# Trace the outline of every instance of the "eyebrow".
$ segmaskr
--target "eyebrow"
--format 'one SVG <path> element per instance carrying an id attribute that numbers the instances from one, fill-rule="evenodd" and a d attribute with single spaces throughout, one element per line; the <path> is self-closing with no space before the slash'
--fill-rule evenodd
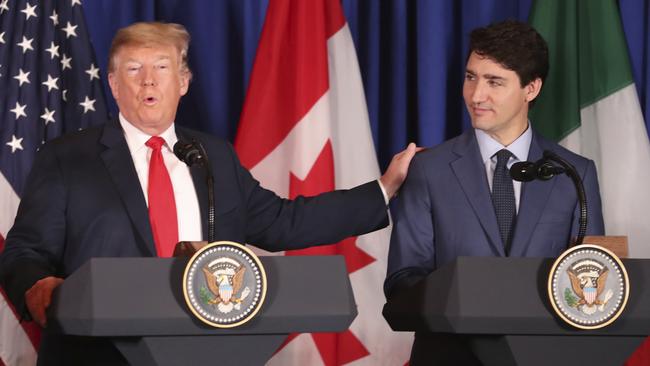
<path id="1" fill-rule="evenodd" d="M 505 78 L 501 76 L 490 74 L 485 74 L 481 76 L 485 78 L 486 79 L 491 80 L 502 81 L 506 81 L 506 78 Z M 473 76 L 477 76 L 477 75 L 474 71 L 470 70 L 466 70 L 466 74 L 469 74 Z"/>
<path id="2" fill-rule="evenodd" d="M 157 62 L 163 60 L 171 60 L 171 57 L 170 57 L 166 55 L 161 55 L 154 60 L 154 62 Z M 142 61 L 132 58 L 130 58 L 126 60 L 123 62 L 128 62 L 143 63 Z"/>

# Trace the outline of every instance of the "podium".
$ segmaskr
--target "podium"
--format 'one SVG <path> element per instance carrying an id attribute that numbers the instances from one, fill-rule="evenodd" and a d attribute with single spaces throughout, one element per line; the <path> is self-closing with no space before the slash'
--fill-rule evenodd
<path id="1" fill-rule="evenodd" d="M 49 311 L 48 326 L 64 334 L 72 335 L 109 338 L 132 365 L 188 365 L 211 364 L 263 365 L 291 332 L 339 332 L 347 329 L 357 314 L 356 307 L 343 256 L 279 256 L 260 258 L 267 274 L 268 288 L 266 300 L 257 316 L 247 323 L 235 328 L 221 329 L 211 327 L 194 318 L 187 306 L 182 291 L 183 273 L 189 258 L 93 258 L 68 277 L 55 293 Z"/>
<path id="2" fill-rule="evenodd" d="M 536 258 L 460 257 L 453 262 L 438 269 L 413 287 L 396 294 L 384 307 L 383 313 L 393 330 L 441 333 L 446 334 L 462 334 L 468 336 L 470 349 L 484 365 L 597 365 L 601 366 L 612 365 L 621 366 L 650 333 L 650 259 L 623 259 L 630 279 L 630 296 L 626 307 L 618 320 L 606 327 L 596 330 L 580 330 L 563 323 L 553 310 L 547 296 L 547 280 L 553 259 Z"/>

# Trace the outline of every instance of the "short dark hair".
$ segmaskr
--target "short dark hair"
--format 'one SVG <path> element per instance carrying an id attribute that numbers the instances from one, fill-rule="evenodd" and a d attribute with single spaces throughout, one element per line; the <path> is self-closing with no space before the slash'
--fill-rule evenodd
<path id="1" fill-rule="evenodd" d="M 534 28 L 527 24 L 516 20 L 507 20 L 472 30 L 470 37 L 468 59 L 472 52 L 482 57 L 486 57 L 500 64 L 504 67 L 515 72 L 520 80 L 521 88 L 538 78 L 544 81 L 548 73 L 549 67 L 549 60 L 547 43 L 543 38 Z"/>

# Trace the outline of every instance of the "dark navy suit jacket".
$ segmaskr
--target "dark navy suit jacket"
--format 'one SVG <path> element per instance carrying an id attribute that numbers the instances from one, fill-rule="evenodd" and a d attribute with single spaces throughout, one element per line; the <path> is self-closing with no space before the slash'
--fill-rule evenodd
<path id="1" fill-rule="evenodd" d="M 429 150 L 417 154 L 411 164 L 407 178 L 391 208 L 394 222 L 389 252 L 387 278 L 383 287 L 387 297 L 397 296 L 401 289 L 411 286 L 436 269 L 460 256 L 506 256 L 498 228 L 486 175 L 474 129 Z M 565 250 L 572 237 L 577 234 L 579 211 L 576 189 L 569 177 L 562 175 L 547 181 L 533 181 L 522 184 L 519 207 L 509 257 L 555 257 Z M 594 162 L 569 151 L 533 132 L 528 158 L 532 162 L 541 159 L 544 150 L 551 150 L 574 165 L 584 184 L 588 206 L 588 235 L 603 235 L 604 229 L 600 196 Z M 450 364 L 477 365 L 481 363 L 471 354 L 470 341 L 466 336 L 417 332 L 411 355 L 411 365 Z"/>
<path id="2" fill-rule="evenodd" d="M 474 129 L 429 150 L 417 154 L 410 166 L 408 177 L 391 207 L 394 222 L 388 261 L 388 271 L 385 290 L 388 296 L 401 286 L 409 286 L 434 270 L 460 256 L 505 256 L 504 247 L 499 233 L 489 188 Z M 572 237 L 577 234 L 579 212 L 576 190 L 569 176 L 561 175 L 547 181 L 535 181 L 522 183 L 520 202 L 509 257 L 555 257 L 565 250 Z M 588 235 L 603 235 L 604 229 L 600 196 L 595 166 L 592 161 L 573 153 L 533 132 L 528 160 L 535 161 L 541 158 L 544 150 L 551 150 L 574 165 L 584 184 L 588 205 Z"/>
<path id="3" fill-rule="evenodd" d="M 24 191 L 15 222 L 6 239 L 6 247 L 0 259 L 0 279 L 11 300 L 25 315 L 24 294 L 37 280 L 47 276 L 67 277 L 91 257 L 139 257 L 156 255 L 146 203 L 121 126 L 114 120 L 104 125 L 69 135 L 45 144 L 39 152 Z M 254 244 L 266 250 L 275 251 L 336 242 L 346 237 L 373 231 L 388 224 L 387 210 L 381 190 L 375 181 L 352 189 L 332 192 L 309 198 L 300 197 L 292 201 L 280 198 L 270 191 L 263 189 L 245 168 L 241 166 L 231 145 L 220 139 L 177 126 L 176 130 L 179 140 L 197 139 L 206 148 L 214 175 L 216 239 Z M 201 167 L 195 166 L 191 171 L 204 223 L 207 216 L 207 191 L 205 175 Z M 207 239 L 207 225 L 203 224 L 203 236 Z"/>

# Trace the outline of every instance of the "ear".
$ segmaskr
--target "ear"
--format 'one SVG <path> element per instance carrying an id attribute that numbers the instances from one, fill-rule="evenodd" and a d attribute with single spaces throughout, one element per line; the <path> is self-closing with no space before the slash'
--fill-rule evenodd
<path id="1" fill-rule="evenodd" d="M 192 76 L 190 71 L 188 70 L 183 70 L 182 72 L 181 70 L 180 85 L 180 95 L 183 96 L 187 93 L 188 90 L 191 77 Z"/>
<path id="2" fill-rule="evenodd" d="M 542 78 L 536 78 L 524 87 L 525 91 L 525 95 L 526 101 L 530 103 L 532 101 L 539 95 L 543 83 L 541 79 Z"/>
<path id="3" fill-rule="evenodd" d="M 108 76 L 108 80 L 111 91 L 113 96 L 115 100 L 117 100 L 119 96 L 117 82 L 115 74 L 111 72 L 109 72 Z"/>

